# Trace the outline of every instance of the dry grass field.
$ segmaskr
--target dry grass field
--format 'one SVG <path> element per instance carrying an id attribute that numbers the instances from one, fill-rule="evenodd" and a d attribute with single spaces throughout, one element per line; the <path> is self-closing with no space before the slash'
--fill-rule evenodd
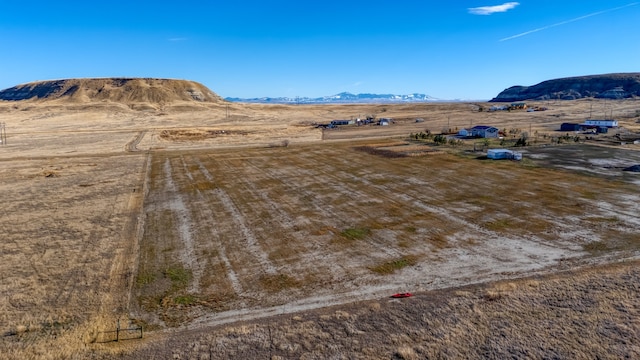
<path id="1" fill-rule="evenodd" d="M 617 133 L 629 137 L 638 132 L 639 102 L 630 100 L 617 102 L 577 101 L 544 104 L 549 111 L 478 112 L 479 104 L 359 105 L 207 105 L 175 104 L 161 109 L 108 103 L 0 102 L 0 122 L 6 123 L 7 144 L 0 146 L 0 191 L 3 200 L 0 251 L 0 351 L 10 358 L 249 358 L 350 358 L 575 357 L 634 358 L 640 353 L 636 340 L 639 331 L 636 259 L 640 251 L 638 174 L 621 174 L 620 166 L 638 160 L 639 145 L 619 145 L 613 133 L 584 145 L 527 148 L 523 162 L 482 160 L 471 143 L 453 147 L 409 140 L 408 134 L 481 124 L 532 132 L 553 137 L 561 122 L 581 122 L 593 108 L 613 107 L 624 129 Z M 336 119 L 367 116 L 392 117 L 397 122 L 389 127 L 365 126 L 322 131 L 312 125 Z M 117 319 L 123 327 L 143 326 L 144 339 L 111 342 Z M 412 299 L 386 300 L 388 294 L 407 291 L 417 294 Z"/>

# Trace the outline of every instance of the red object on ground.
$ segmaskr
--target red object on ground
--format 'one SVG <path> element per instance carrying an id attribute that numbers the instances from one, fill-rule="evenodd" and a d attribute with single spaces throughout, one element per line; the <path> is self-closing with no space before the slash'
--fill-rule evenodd
<path id="1" fill-rule="evenodd" d="M 394 298 L 404 298 L 413 296 L 413 294 L 406 292 L 408 293 L 397 293 L 392 295 L 391 297 Z"/>

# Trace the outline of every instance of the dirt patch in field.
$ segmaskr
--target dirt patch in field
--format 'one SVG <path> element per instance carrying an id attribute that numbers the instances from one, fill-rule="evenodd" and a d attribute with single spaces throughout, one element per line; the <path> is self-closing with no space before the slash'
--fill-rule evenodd
<path id="1" fill-rule="evenodd" d="M 535 147 L 524 149 L 524 156 L 532 159 L 541 166 L 552 167 L 599 176 L 610 179 L 614 179 L 638 183 L 639 179 L 637 175 L 633 172 L 623 171 L 627 168 L 635 165 L 640 162 L 640 151 L 635 148 L 613 147 L 604 147 L 592 145 L 565 145 L 567 146 L 544 147 Z"/>
<path id="2" fill-rule="evenodd" d="M 400 143 L 388 144 L 380 146 L 368 145 L 354 147 L 355 150 L 371 154 L 389 158 L 406 157 L 410 157 L 443 154 L 443 152 L 426 145 L 419 145 L 404 142 Z"/>
<path id="3" fill-rule="evenodd" d="M 178 130 L 164 130 L 160 131 L 159 136 L 162 140 L 183 141 L 188 140 L 192 141 L 197 140 L 202 140 L 215 138 L 223 136 L 245 136 L 249 134 L 249 131 L 226 130 L 216 130 L 194 129 L 182 129 Z"/>

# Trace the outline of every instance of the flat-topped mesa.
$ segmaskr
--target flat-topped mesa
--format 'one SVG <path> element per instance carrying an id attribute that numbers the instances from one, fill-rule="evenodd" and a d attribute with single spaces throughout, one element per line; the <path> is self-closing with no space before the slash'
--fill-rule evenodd
<path id="1" fill-rule="evenodd" d="M 194 81 L 167 79 L 143 78 L 90 78 L 88 79 L 72 79 L 41 81 L 19 85 L 0 91 L 0 100 L 12 101 L 31 100 L 39 100 L 46 101 L 55 100 L 73 102 L 87 102 L 106 101 L 129 104 L 136 103 L 162 104 L 186 101 L 205 103 L 221 103 L 226 101 L 203 85 Z"/>
<path id="2" fill-rule="evenodd" d="M 493 102 L 514 102 L 528 100 L 550 100 L 554 99 L 565 100 L 572 100 L 589 97 L 611 99 L 623 99 L 627 98 L 640 97 L 640 73 L 615 73 L 612 74 L 572 77 L 548 80 L 532 86 L 514 86 L 504 90 L 498 96 L 491 100 Z"/>

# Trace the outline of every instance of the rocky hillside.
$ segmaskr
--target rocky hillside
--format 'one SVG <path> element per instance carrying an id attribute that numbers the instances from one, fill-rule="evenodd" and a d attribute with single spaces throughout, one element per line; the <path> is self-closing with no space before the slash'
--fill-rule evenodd
<path id="1" fill-rule="evenodd" d="M 136 103 L 164 104 L 179 101 L 214 102 L 224 102 L 222 98 L 203 85 L 193 81 L 164 79 L 140 78 L 101 78 L 99 79 L 75 79 L 42 81 L 24 84 L 0 91 L 0 100 L 15 101 L 32 99 L 37 100 L 63 100 L 75 102 L 109 101 L 129 104 Z"/>
<path id="2" fill-rule="evenodd" d="M 620 99 L 640 96 L 640 73 L 619 73 L 615 74 L 610 74 L 564 78 L 545 81 L 533 86 L 513 86 L 503 91 L 495 98 L 490 101 L 494 102 L 510 102 L 528 100 L 545 100 L 554 99 L 573 100 L 588 97 L 614 99 Z"/>

